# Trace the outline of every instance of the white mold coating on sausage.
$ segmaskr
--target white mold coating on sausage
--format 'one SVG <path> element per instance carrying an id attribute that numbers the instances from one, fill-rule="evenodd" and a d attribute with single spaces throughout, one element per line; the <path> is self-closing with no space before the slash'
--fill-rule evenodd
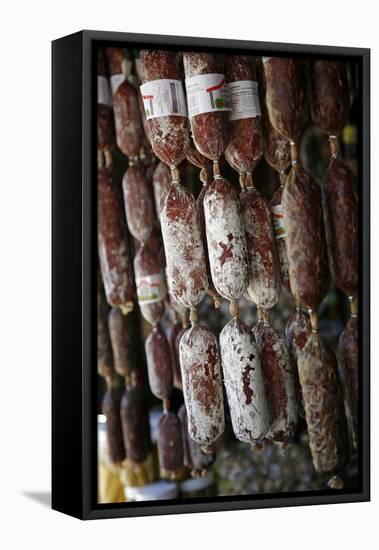
<path id="1" fill-rule="evenodd" d="M 219 350 L 216 337 L 207 329 L 196 324 L 187 330 L 180 340 L 179 353 L 182 376 L 184 398 L 188 416 L 188 429 L 190 437 L 202 446 L 211 445 L 224 432 L 224 411 Z"/>
<path id="2" fill-rule="evenodd" d="M 212 280 L 217 291 L 220 295 L 229 300 L 237 300 L 244 294 L 248 285 L 248 262 L 245 235 L 238 197 L 235 189 L 224 178 L 216 178 L 209 187 L 204 198 L 204 211 L 207 241 Z"/>
<path id="3" fill-rule="evenodd" d="M 269 427 L 270 419 L 266 399 L 262 370 L 259 356 L 251 330 L 240 319 L 236 318 L 230 321 L 223 329 L 220 335 L 220 346 L 224 379 L 234 434 L 241 442 L 250 443 L 263 440 Z"/>
<path id="4" fill-rule="evenodd" d="M 161 226 L 167 265 L 166 272 L 170 294 L 180 304 L 188 308 L 193 308 L 203 299 L 208 287 L 204 248 L 200 232 L 199 222 L 194 198 L 190 192 L 179 184 L 173 182 L 167 195 L 161 215 Z"/>
<path id="5" fill-rule="evenodd" d="M 271 223 L 271 217 L 268 205 L 265 200 L 254 187 L 242 191 L 240 198 L 247 243 L 249 259 L 249 284 L 247 291 L 249 298 L 260 307 L 265 309 L 269 309 L 276 305 L 280 298 L 281 284 L 280 271 Z"/>
<path id="6" fill-rule="evenodd" d="M 265 383 L 266 393 L 271 419 L 270 427 L 266 437 L 278 444 L 287 444 L 294 434 L 296 429 L 297 424 L 298 406 L 291 363 L 288 349 L 284 336 L 278 331 L 273 328 L 270 324 L 263 322 L 254 331 L 258 350 L 260 354 L 263 374 Z"/>

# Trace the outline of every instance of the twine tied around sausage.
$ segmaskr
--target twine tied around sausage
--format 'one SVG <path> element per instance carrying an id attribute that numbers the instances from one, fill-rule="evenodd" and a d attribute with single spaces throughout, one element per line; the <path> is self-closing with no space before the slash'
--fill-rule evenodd
<path id="1" fill-rule="evenodd" d="M 292 140 L 290 140 L 290 148 L 291 162 L 292 166 L 295 166 L 298 162 L 298 148 L 296 143 Z"/>
<path id="2" fill-rule="evenodd" d="M 222 176 L 220 171 L 219 160 L 213 160 L 213 175 L 214 179 L 222 179 Z"/>
<path id="3" fill-rule="evenodd" d="M 171 174 L 172 180 L 173 185 L 174 183 L 179 184 L 180 182 L 180 173 L 178 167 L 175 165 L 173 165 L 171 166 L 170 167 Z"/>
<path id="4" fill-rule="evenodd" d="M 338 158 L 339 154 L 339 146 L 338 137 L 334 135 L 330 135 L 329 138 L 330 147 L 331 153 L 331 159 L 333 159 Z"/>

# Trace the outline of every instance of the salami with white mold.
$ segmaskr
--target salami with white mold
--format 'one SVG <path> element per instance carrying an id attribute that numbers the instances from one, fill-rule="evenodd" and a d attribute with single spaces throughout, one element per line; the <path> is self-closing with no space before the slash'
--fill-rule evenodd
<path id="1" fill-rule="evenodd" d="M 284 184 L 282 183 L 271 199 L 270 203 L 271 217 L 278 260 L 280 268 L 280 272 L 282 284 L 290 292 L 289 274 L 287 253 L 285 240 L 286 236 L 285 229 L 284 216 L 282 204 L 282 197 L 284 188 Z M 286 174 L 280 175 L 281 181 L 286 178 Z"/>
<path id="2" fill-rule="evenodd" d="M 290 354 L 294 364 L 297 364 L 297 359 L 299 354 L 307 342 L 312 332 L 310 319 L 308 314 L 304 312 L 298 307 L 296 310 L 288 320 L 285 330 L 285 334 L 287 341 Z"/>
<path id="3" fill-rule="evenodd" d="M 263 321 L 256 326 L 254 332 L 261 360 L 261 364 L 265 386 L 267 401 L 271 419 L 269 429 L 266 437 L 282 448 L 286 448 L 291 441 L 295 433 L 297 426 L 298 405 L 291 362 L 286 342 L 284 337 L 280 332 L 273 328 L 269 322 Z"/>
<path id="4" fill-rule="evenodd" d="M 206 230 L 204 208 L 204 198 L 208 190 L 210 183 L 203 183 L 203 186 L 196 200 L 196 207 L 198 215 L 199 225 L 204 249 L 205 253 L 205 259 L 207 276 L 208 286 L 208 294 L 214 299 L 215 307 L 219 307 L 221 299 L 215 288 L 212 280 L 207 240 L 206 234 Z"/>
<path id="5" fill-rule="evenodd" d="M 188 426 L 190 437 L 206 451 L 220 436 L 224 430 L 224 410 L 219 352 L 216 338 L 210 331 L 195 323 L 181 338 L 179 348 L 183 387 L 183 391 L 188 417 Z"/>
<path id="6" fill-rule="evenodd" d="M 358 243 L 358 200 L 357 193 L 358 183 L 357 178 L 346 163 L 338 158 L 332 158 L 329 164 L 328 169 L 321 186 L 322 198 L 322 203 L 328 254 L 331 277 L 335 285 L 348 296 L 356 294 L 358 287 L 358 264 L 359 260 Z"/>
<path id="7" fill-rule="evenodd" d="M 220 295 L 230 301 L 234 301 L 240 298 L 246 290 L 248 285 L 248 260 L 244 225 L 237 192 L 231 184 L 221 177 L 216 177 L 208 189 L 204 198 L 204 210 L 206 233 L 211 274 L 213 283 L 216 290 Z"/>
<path id="8" fill-rule="evenodd" d="M 187 308 L 193 308 L 203 299 L 208 287 L 204 249 L 199 226 L 198 213 L 193 195 L 184 187 L 178 183 L 173 182 L 168 193 L 161 216 L 161 226 L 167 264 L 166 273 L 169 291 L 175 301 Z"/>
<path id="9" fill-rule="evenodd" d="M 133 272 L 121 193 L 120 187 L 113 173 L 108 169 L 98 170 L 98 241 L 100 265 L 107 301 L 111 306 L 120 307 L 125 314 L 132 310 L 135 292 Z"/>
<path id="10" fill-rule="evenodd" d="M 240 195 L 240 199 L 247 242 L 249 262 L 249 284 L 247 288 L 247 292 L 250 299 L 260 307 L 266 309 L 270 309 L 279 302 L 281 287 L 281 281 L 278 261 L 271 222 L 271 217 L 269 207 L 266 201 L 260 194 L 255 187 L 251 186 L 243 189 Z"/>
<path id="11" fill-rule="evenodd" d="M 204 453 L 201 448 L 202 447 L 190 437 L 188 431 L 188 419 L 185 404 L 183 404 L 178 411 L 178 416 L 181 423 L 182 431 L 184 465 L 191 471 L 191 477 L 198 477 L 206 474 L 207 470 L 213 463 L 215 459 L 215 453 Z"/>
<path id="12" fill-rule="evenodd" d="M 172 179 L 170 169 L 163 162 L 159 162 L 155 169 L 153 177 L 153 187 L 155 207 L 156 214 L 159 222 L 164 203 L 171 185 Z"/>
<path id="13" fill-rule="evenodd" d="M 146 179 L 143 168 L 140 162 L 130 164 L 123 178 L 123 188 L 125 209 L 127 222 L 130 233 L 140 242 L 146 242 L 152 232 L 154 227 L 155 217 L 152 192 L 151 186 Z"/>
<path id="14" fill-rule="evenodd" d="M 337 362 L 334 354 L 326 348 L 317 332 L 313 332 L 298 357 L 298 368 L 309 437 L 309 443 L 315 470 L 319 473 L 330 474 L 337 472 L 346 466 L 348 459 L 348 443 L 347 428 L 340 383 L 338 376 Z"/>
<path id="15" fill-rule="evenodd" d="M 346 386 L 346 398 L 351 419 L 353 444 L 355 448 L 358 446 L 359 412 L 359 393 L 358 389 L 359 373 L 359 359 L 358 336 L 358 318 L 354 313 L 347 323 L 339 339 L 338 352 L 339 362 L 344 378 Z"/>
<path id="16" fill-rule="evenodd" d="M 178 320 L 173 320 L 169 325 L 166 331 L 167 340 L 169 345 L 171 362 L 173 373 L 173 383 L 176 388 L 182 390 L 182 381 L 178 350 L 176 343 L 177 336 L 181 333 L 182 329 L 182 323 Z"/>
<path id="17" fill-rule="evenodd" d="M 166 336 L 160 327 L 156 325 L 145 341 L 145 348 L 148 371 L 148 378 L 151 391 L 158 399 L 165 400 L 169 399 L 173 388 L 173 380 L 169 346 L 167 340 Z"/>
<path id="18" fill-rule="evenodd" d="M 329 283 L 329 274 L 321 202 L 321 191 L 319 186 L 303 169 L 297 162 L 292 168 L 286 182 L 283 193 L 282 202 L 286 236 L 285 240 L 288 260 L 290 288 L 295 300 L 307 309 L 315 310 L 326 294 Z"/>
<path id="19" fill-rule="evenodd" d="M 234 434 L 238 440 L 250 444 L 253 450 L 262 448 L 263 440 L 269 428 L 270 418 L 267 406 L 262 370 L 259 356 L 251 330 L 239 318 L 233 318 L 222 330 L 220 336 L 220 346 L 224 379 Z"/>

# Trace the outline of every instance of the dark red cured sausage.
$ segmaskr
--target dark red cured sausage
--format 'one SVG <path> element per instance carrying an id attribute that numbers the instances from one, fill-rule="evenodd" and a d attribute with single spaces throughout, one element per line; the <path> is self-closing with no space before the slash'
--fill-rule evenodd
<path id="1" fill-rule="evenodd" d="M 166 288 L 164 276 L 159 258 L 156 250 L 152 251 L 148 246 L 142 244 L 137 253 L 134 260 L 134 268 L 138 302 L 141 312 L 146 321 L 155 327 L 163 316 L 165 309 Z"/>
<path id="2" fill-rule="evenodd" d="M 147 122 L 151 144 L 154 152 L 159 159 L 169 166 L 177 166 L 186 156 L 189 145 L 189 135 L 187 118 L 183 116 L 166 116 L 149 119 Z M 140 54 L 142 78 L 143 83 L 156 80 L 165 79 L 181 80 L 180 73 L 175 58 L 171 52 L 159 50 L 142 50 Z"/>
<path id="3" fill-rule="evenodd" d="M 145 462 L 151 447 L 149 418 L 145 394 L 140 387 L 135 386 L 126 389 L 121 400 L 121 407 L 120 412 L 124 443 L 128 460 L 138 464 Z"/>
<path id="4" fill-rule="evenodd" d="M 119 148 L 127 157 L 132 158 L 137 156 L 142 145 L 143 129 L 138 102 L 138 91 L 127 79 L 131 66 L 131 59 L 127 54 L 127 50 L 123 48 L 106 48 L 106 54 L 108 63 L 112 92 L 112 98 L 115 126 L 116 141 Z"/>
<path id="5" fill-rule="evenodd" d="M 102 411 L 106 418 L 106 429 L 108 444 L 109 454 L 111 461 L 115 464 L 119 464 L 125 459 L 125 451 L 122 434 L 120 414 L 120 397 L 118 391 L 112 388 L 109 388 L 103 397 L 102 406 Z"/>
<path id="6" fill-rule="evenodd" d="M 154 172 L 153 179 L 153 185 L 155 208 L 156 214 L 159 221 L 164 204 L 166 198 L 170 187 L 172 179 L 170 170 L 167 165 L 162 162 L 159 162 Z"/>
<path id="7" fill-rule="evenodd" d="M 359 360 L 358 345 L 358 318 L 355 316 L 351 316 L 339 339 L 338 353 L 340 366 L 344 375 L 347 390 L 346 394 L 348 406 L 351 418 L 352 432 L 354 448 L 358 446 L 358 435 L 359 421 L 358 417 L 359 395 L 358 391 L 359 367 L 358 358 Z"/>
<path id="8" fill-rule="evenodd" d="M 266 100 L 266 86 L 264 72 L 262 63 L 257 66 L 260 95 L 260 103 L 262 114 L 262 119 L 264 139 L 264 156 L 267 163 L 275 170 L 280 173 L 284 171 L 289 167 L 291 162 L 290 153 L 290 148 L 288 140 L 281 136 L 273 127 L 270 121 L 267 109 Z"/>
<path id="9" fill-rule="evenodd" d="M 219 112 L 208 112 L 196 115 L 190 119 L 193 140 L 196 147 L 202 155 L 211 160 L 218 160 L 227 147 L 229 139 L 228 111 L 221 111 Z M 223 64 L 218 56 L 207 53 L 183 52 L 183 60 L 186 79 L 194 76 L 215 73 L 223 74 Z"/>
<path id="10" fill-rule="evenodd" d="M 146 242 L 153 230 L 154 226 L 155 218 L 151 185 L 147 181 L 141 163 L 137 162 L 130 165 L 123 178 L 123 188 L 125 209 L 127 222 L 130 233 L 140 242 Z"/>
<path id="11" fill-rule="evenodd" d="M 201 446 L 189 437 L 188 428 L 188 419 L 185 404 L 183 404 L 178 411 L 178 417 L 181 423 L 182 431 L 183 453 L 184 465 L 191 470 L 191 476 L 196 477 L 205 475 L 207 470 L 213 463 L 215 459 L 215 453 L 204 453 L 201 448 Z"/>
<path id="12" fill-rule="evenodd" d="M 279 267 L 277 255 L 271 223 L 270 211 L 267 202 L 254 187 L 243 188 L 240 194 L 241 209 L 243 216 L 249 260 L 249 285 L 247 289 L 247 293 L 250 299 L 260 307 L 266 309 L 272 308 L 279 300 L 280 296 L 281 284 Z"/>
<path id="13" fill-rule="evenodd" d="M 358 206 L 357 189 L 358 185 L 357 178 L 346 163 L 338 158 L 332 158 L 321 187 L 323 211 L 330 271 L 332 279 L 335 285 L 348 295 L 356 294 L 358 285 Z"/>
<path id="14" fill-rule="evenodd" d="M 106 169 L 98 171 L 98 241 L 100 265 L 107 300 L 110 305 L 120 307 L 124 313 L 131 311 L 135 294 L 134 279 L 123 206 L 120 186 L 111 170 Z"/>
<path id="15" fill-rule="evenodd" d="M 111 103 L 111 99 L 110 90 L 103 50 L 99 48 L 97 55 L 97 70 L 98 78 L 97 85 L 98 89 L 97 116 L 97 149 L 103 151 L 112 147 L 114 142 Z"/>
<path id="16" fill-rule="evenodd" d="M 134 336 L 129 316 L 125 317 L 118 308 L 112 308 L 108 317 L 108 324 L 113 353 L 115 370 L 122 377 L 130 379 L 131 376 L 136 367 L 134 349 Z"/>
<path id="17" fill-rule="evenodd" d="M 125 48 L 113 47 L 106 47 L 105 50 L 109 74 L 111 75 L 122 75 L 126 78 L 130 75 L 132 67 L 132 54 L 130 50 Z"/>
<path id="18" fill-rule="evenodd" d="M 283 335 L 272 327 L 268 322 L 264 321 L 258 323 L 253 330 L 261 360 L 261 364 L 263 375 L 268 406 L 271 417 L 270 426 L 266 437 L 281 447 L 286 447 L 294 435 L 297 425 L 298 406 L 295 389 L 293 373 L 288 349 Z"/>
<path id="19" fill-rule="evenodd" d="M 173 388 L 173 380 L 169 346 L 165 334 L 159 326 L 156 326 L 146 339 L 145 348 L 147 362 L 149 383 L 152 393 L 159 399 L 169 399 Z"/>
<path id="20" fill-rule="evenodd" d="M 297 359 L 299 354 L 304 347 L 310 336 L 312 331 L 309 315 L 301 310 L 300 308 L 296 308 L 296 310 L 288 320 L 285 330 L 285 333 L 291 357 L 295 364 L 297 363 Z"/>
<path id="21" fill-rule="evenodd" d="M 225 152 L 225 156 L 230 165 L 238 172 L 252 172 L 255 166 L 262 156 L 263 148 L 263 137 L 262 124 L 259 107 L 259 115 L 252 117 L 230 120 L 230 140 Z M 243 81 L 252 81 L 256 82 L 255 68 L 252 63 L 246 56 L 238 55 L 234 55 L 225 57 L 225 74 L 228 83 Z M 258 108 L 259 106 L 258 91 L 256 100 Z"/>
<path id="22" fill-rule="evenodd" d="M 308 309 L 315 309 L 323 298 L 327 290 L 329 281 L 326 248 L 321 203 L 321 192 L 318 184 L 296 163 L 293 167 L 287 179 L 282 198 L 282 202 L 286 235 L 286 247 L 288 260 L 290 287 L 297 303 Z"/>
<path id="23" fill-rule="evenodd" d="M 170 323 L 166 331 L 166 334 L 169 346 L 170 352 L 171 363 L 173 371 L 173 383 L 176 388 L 182 390 L 182 381 L 178 350 L 176 346 L 176 340 L 177 336 L 181 333 L 182 329 L 182 325 L 180 321 L 176 320 Z"/>
<path id="24" fill-rule="evenodd" d="M 97 285 L 97 364 L 98 374 L 103 377 L 107 378 L 111 377 L 114 372 L 112 351 L 110 341 L 107 319 L 109 306 L 108 306 L 105 299 L 103 286 L 100 275 L 98 272 Z"/>
<path id="25" fill-rule="evenodd" d="M 304 403 L 309 439 L 309 443 L 315 470 L 320 473 L 333 473 L 339 471 L 348 463 L 348 446 L 347 429 L 340 384 L 338 377 L 337 364 L 334 354 L 324 346 L 318 333 L 312 333 L 306 344 L 298 357 L 298 364 L 299 376 Z"/>
<path id="26" fill-rule="evenodd" d="M 172 412 L 165 412 L 158 421 L 158 454 L 162 477 L 169 477 L 174 480 L 183 466 L 183 448 L 181 424 L 177 415 Z"/>
<path id="27" fill-rule="evenodd" d="M 288 265 L 288 261 L 285 240 L 286 235 L 285 234 L 282 204 L 282 196 L 284 188 L 284 183 L 276 191 L 271 199 L 270 204 L 271 216 L 274 233 L 274 237 L 279 264 L 282 284 L 290 291 Z"/>
<path id="28" fill-rule="evenodd" d="M 285 58 L 267 57 L 263 57 L 263 67 L 265 76 L 266 90 L 266 100 L 267 110 L 271 124 L 280 135 L 290 141 L 296 141 L 299 137 L 308 120 L 307 79 L 305 63 L 301 60 Z"/>
<path id="29" fill-rule="evenodd" d="M 299 415 L 304 418 L 304 406 L 302 397 L 297 364 L 298 355 L 302 350 L 307 342 L 312 332 L 311 324 L 309 315 L 301 310 L 298 306 L 296 310 L 289 319 L 285 328 L 285 334 L 292 362 L 293 368 L 294 380 L 296 392 L 299 404 Z"/>
<path id="30" fill-rule="evenodd" d="M 345 62 L 324 60 L 310 62 L 310 83 L 311 113 L 314 124 L 322 129 L 330 135 L 338 136 L 347 122 L 350 111 L 350 104 L 349 89 L 346 71 L 346 67 Z"/>

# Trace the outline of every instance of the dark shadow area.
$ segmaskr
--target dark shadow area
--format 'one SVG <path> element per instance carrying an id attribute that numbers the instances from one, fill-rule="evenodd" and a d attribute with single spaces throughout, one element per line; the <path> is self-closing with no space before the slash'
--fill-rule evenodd
<path id="1" fill-rule="evenodd" d="M 49 492 L 42 492 L 34 491 L 36 492 L 30 491 L 26 491 L 28 492 L 23 492 L 23 495 L 45 506 L 51 507 L 51 493 Z"/>

